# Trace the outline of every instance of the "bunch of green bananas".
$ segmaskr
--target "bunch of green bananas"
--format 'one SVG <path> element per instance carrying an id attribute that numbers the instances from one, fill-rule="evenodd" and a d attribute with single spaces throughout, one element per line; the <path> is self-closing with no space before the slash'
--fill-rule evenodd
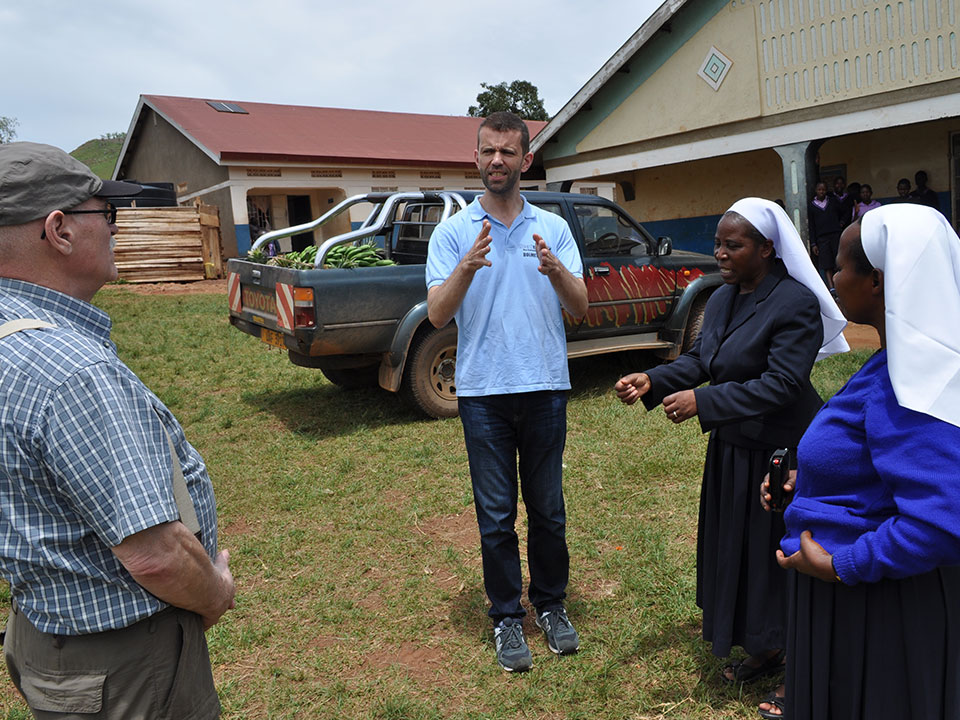
<path id="1" fill-rule="evenodd" d="M 258 248 L 256 249 L 252 249 L 247 253 L 246 260 L 260 264 L 265 264 L 268 262 L 269 258 L 263 248 Z"/>
<path id="2" fill-rule="evenodd" d="M 266 262 L 270 265 L 298 269 L 313 269 L 318 248 L 314 245 L 310 245 L 302 250 L 275 256 Z"/>
<path id="3" fill-rule="evenodd" d="M 368 242 L 357 245 L 339 245 L 330 250 L 325 259 L 324 267 L 335 268 L 348 268 L 395 265 L 394 261 L 383 258 L 376 246 Z"/>

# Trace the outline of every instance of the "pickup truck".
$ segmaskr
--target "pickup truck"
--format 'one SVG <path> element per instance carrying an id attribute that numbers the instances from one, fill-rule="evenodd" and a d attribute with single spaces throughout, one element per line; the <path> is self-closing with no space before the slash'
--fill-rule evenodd
<path id="1" fill-rule="evenodd" d="M 368 217 L 356 229 L 324 240 L 318 246 L 314 270 L 280 267 L 239 259 L 228 260 L 228 293 L 231 325 L 263 342 L 285 349 L 292 363 L 321 370 L 330 381 L 345 388 L 378 384 L 388 391 L 401 392 L 426 414 L 437 418 L 457 415 L 455 368 L 457 333 L 454 323 L 438 330 L 427 320 L 425 264 L 429 236 L 437 223 L 473 201 L 477 191 L 440 191 L 430 192 L 371 193 L 349 197 L 316 221 L 264 234 L 254 243 L 253 251 L 275 239 L 315 230 L 358 203 L 372 206 Z M 569 358 L 632 350 L 652 350 L 668 360 L 691 347 L 701 326 L 706 299 L 722 282 L 713 257 L 673 249 L 670 238 L 655 238 L 616 204 L 598 196 L 553 192 L 523 192 L 528 201 L 567 220 L 581 252 L 589 300 L 587 316 L 577 322 L 564 312 Z M 324 268 L 324 260 L 336 245 L 375 242 L 392 266 L 345 268 Z"/>

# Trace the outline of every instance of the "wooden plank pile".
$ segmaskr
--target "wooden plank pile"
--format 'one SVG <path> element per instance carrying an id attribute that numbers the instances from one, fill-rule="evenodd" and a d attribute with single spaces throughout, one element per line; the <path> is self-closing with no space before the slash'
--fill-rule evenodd
<path id="1" fill-rule="evenodd" d="M 186 282 L 223 277 L 223 266 L 220 239 L 218 208 L 206 204 L 186 207 L 119 208 L 117 221 L 118 230 L 114 255 L 120 278 L 130 283 Z"/>

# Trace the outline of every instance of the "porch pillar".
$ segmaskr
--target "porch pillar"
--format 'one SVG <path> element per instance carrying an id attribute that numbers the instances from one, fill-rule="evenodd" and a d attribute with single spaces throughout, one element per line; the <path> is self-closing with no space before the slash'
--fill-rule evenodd
<path id="1" fill-rule="evenodd" d="M 773 147 L 782 160 L 784 183 L 784 201 L 788 215 L 793 221 L 809 251 L 810 245 L 808 217 L 808 206 L 819 177 L 817 154 L 825 140 L 813 140 Z"/>

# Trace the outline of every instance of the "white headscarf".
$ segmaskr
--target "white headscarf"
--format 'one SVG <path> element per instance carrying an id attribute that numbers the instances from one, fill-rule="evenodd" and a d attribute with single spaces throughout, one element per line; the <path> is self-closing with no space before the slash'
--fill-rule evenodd
<path id="1" fill-rule="evenodd" d="M 899 404 L 960 427 L 960 240 L 943 215 L 927 206 L 904 203 L 879 207 L 865 215 L 861 222 L 861 242 L 868 261 L 884 273 L 885 329 L 889 375 Z"/>
<path id="2" fill-rule="evenodd" d="M 728 210 L 738 213 L 746 219 L 767 239 L 772 241 L 778 257 L 782 259 L 789 275 L 812 291 L 819 302 L 823 327 L 823 342 L 816 360 L 849 350 L 849 346 L 842 334 L 847 322 L 813 264 L 806 248 L 796 228 L 784 210 L 776 203 L 758 198 L 743 198 L 732 205 Z"/>

